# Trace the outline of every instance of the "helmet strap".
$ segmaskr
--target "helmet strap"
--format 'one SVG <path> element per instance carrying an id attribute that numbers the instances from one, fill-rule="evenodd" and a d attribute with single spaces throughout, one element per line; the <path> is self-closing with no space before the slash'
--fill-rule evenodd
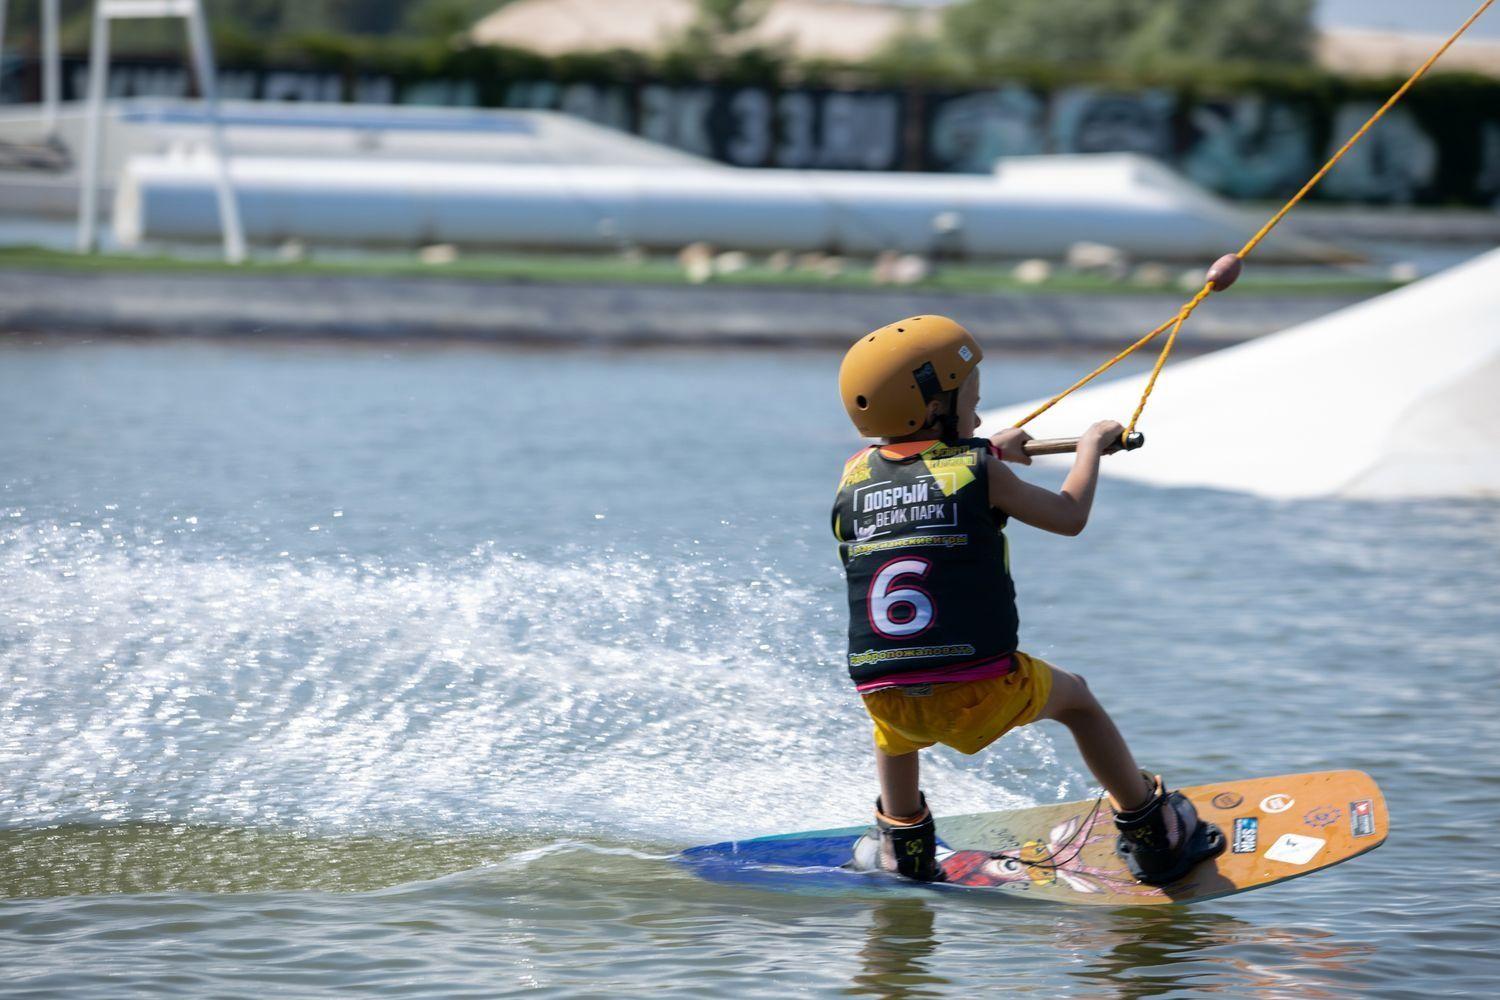
<path id="1" fill-rule="evenodd" d="M 958 418 L 958 391 L 954 390 L 946 393 L 946 410 L 938 417 L 941 440 L 947 444 L 956 444 L 959 438 L 957 422 Z"/>
<path id="2" fill-rule="evenodd" d="M 942 401 L 945 405 L 944 412 L 938 416 L 937 423 L 941 439 L 946 443 L 956 443 L 958 439 L 957 421 L 958 397 L 958 389 L 944 391 L 933 364 L 929 361 L 913 371 L 912 375 L 925 402 L 930 403 L 936 400 Z"/>
<path id="3" fill-rule="evenodd" d="M 941 397 L 943 393 L 940 379 L 932 362 L 928 360 L 911 373 L 924 402 L 930 402 Z"/>

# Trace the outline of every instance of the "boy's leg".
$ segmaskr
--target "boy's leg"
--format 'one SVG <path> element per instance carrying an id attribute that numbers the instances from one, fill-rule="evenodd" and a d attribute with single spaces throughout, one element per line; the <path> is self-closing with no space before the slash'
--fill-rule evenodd
<path id="1" fill-rule="evenodd" d="M 1190 801 L 1177 792 L 1168 793 L 1160 779 L 1140 771 L 1115 725 L 1079 677 L 1053 667 L 1053 689 L 1040 717 L 1062 722 L 1072 733 L 1088 766 L 1114 799 L 1115 824 L 1120 834 L 1116 849 L 1134 875 L 1144 883 L 1163 885 L 1180 878 L 1198 862 L 1221 854 L 1226 846 L 1222 831 L 1212 824 L 1200 821 Z"/>
<path id="2" fill-rule="evenodd" d="M 919 788 L 919 750 L 899 755 L 890 755 L 877 746 L 876 755 L 882 796 L 877 800 L 875 819 L 879 834 L 879 851 L 878 866 L 921 881 L 941 881 L 945 876 L 935 857 L 937 842 L 935 823 Z"/>
<path id="3" fill-rule="evenodd" d="M 1131 752 L 1110 717 L 1094 696 L 1082 678 L 1054 666 L 1052 687 L 1047 703 L 1037 718 L 1058 721 L 1070 730 L 1090 771 L 1109 793 L 1122 811 L 1137 809 L 1150 801 L 1154 788 L 1147 786 Z"/>
<path id="4" fill-rule="evenodd" d="M 888 754 L 876 747 L 876 764 L 884 813 L 890 817 L 919 819 L 925 811 L 919 788 L 919 750 L 897 756 Z"/>

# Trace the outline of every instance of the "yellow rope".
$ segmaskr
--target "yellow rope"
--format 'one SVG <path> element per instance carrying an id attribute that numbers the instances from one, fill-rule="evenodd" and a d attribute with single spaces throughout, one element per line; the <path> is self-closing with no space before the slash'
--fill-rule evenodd
<path id="1" fill-rule="evenodd" d="M 1435 51 L 1306 183 L 1235 255 L 1243 261 L 1354 146 L 1431 68 L 1447 51 L 1496 1 L 1485 0 L 1476 11 Z M 1170 328 L 1168 335 L 1125 433 L 1127 435 L 1134 430 L 1185 321 L 1214 290 L 1213 282 L 1206 281 L 1203 287 L 1181 307 L 1176 315 L 1046 402 L 1013 426 L 1022 427 L 1150 342 Z"/>
<path id="2" fill-rule="evenodd" d="M 1120 352 L 1115 357 L 1104 363 L 1063 391 L 1050 399 L 1013 426 L 1020 428 L 1078 389 L 1086 385 L 1113 366 L 1154 339 L 1175 323 L 1175 318 L 1165 322 Z"/>
<path id="3" fill-rule="evenodd" d="M 1171 352 L 1179 332 L 1186 320 L 1197 307 L 1212 291 L 1212 284 L 1208 283 L 1180 311 L 1162 348 L 1140 400 L 1122 437 L 1122 441 L 1133 432 L 1161 372 Z"/>

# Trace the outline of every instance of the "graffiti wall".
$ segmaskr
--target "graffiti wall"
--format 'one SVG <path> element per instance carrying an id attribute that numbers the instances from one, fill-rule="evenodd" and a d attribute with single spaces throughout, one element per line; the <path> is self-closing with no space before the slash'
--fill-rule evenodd
<path id="1" fill-rule="evenodd" d="M 1380 94 L 1313 92 L 1202 97 L 1168 89 L 1114 90 L 1091 86 L 1037 87 L 1016 83 L 969 91 L 803 88 L 629 80 L 571 81 L 484 74 L 430 76 L 231 66 L 221 74 L 225 97 L 268 100 L 514 107 L 563 111 L 719 161 L 746 167 L 987 172 L 1003 157 L 1034 154 L 1133 151 L 1160 159 L 1212 190 L 1236 199 L 1272 199 L 1290 194 L 1378 106 Z M 1364 203 L 1500 205 L 1500 83 L 1453 85 L 1432 80 L 1389 115 L 1317 192 L 1321 199 Z M 187 96 L 191 78 L 182 65 L 166 60 L 116 63 L 109 80 L 113 94 Z M 12 100 L 34 92 L 35 67 L 8 67 L 3 85 Z M 84 94 L 88 70 L 82 60 L 71 60 L 63 73 L 68 97 Z"/>

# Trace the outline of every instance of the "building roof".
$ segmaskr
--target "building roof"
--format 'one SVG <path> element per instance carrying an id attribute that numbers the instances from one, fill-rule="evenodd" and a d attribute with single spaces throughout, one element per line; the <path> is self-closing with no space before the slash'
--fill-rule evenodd
<path id="1" fill-rule="evenodd" d="M 696 19 L 696 0 L 516 0 L 478 22 L 470 34 L 480 44 L 510 45 L 546 54 L 624 49 L 659 54 Z M 925 27 L 935 24 L 936 11 L 915 9 L 903 3 L 856 2 L 852 0 L 771 0 L 765 17 L 746 35 L 749 42 L 777 47 L 797 57 L 857 61 L 873 56 L 891 39 L 914 25 Z"/>
<path id="2" fill-rule="evenodd" d="M 1316 50 L 1319 65 L 1332 72 L 1355 76 L 1404 76 L 1416 69 L 1442 44 L 1446 36 L 1341 28 L 1324 30 L 1318 38 Z M 1500 78 L 1500 40 L 1466 36 L 1453 46 L 1434 67 L 1434 71 L 1467 71 Z"/>

